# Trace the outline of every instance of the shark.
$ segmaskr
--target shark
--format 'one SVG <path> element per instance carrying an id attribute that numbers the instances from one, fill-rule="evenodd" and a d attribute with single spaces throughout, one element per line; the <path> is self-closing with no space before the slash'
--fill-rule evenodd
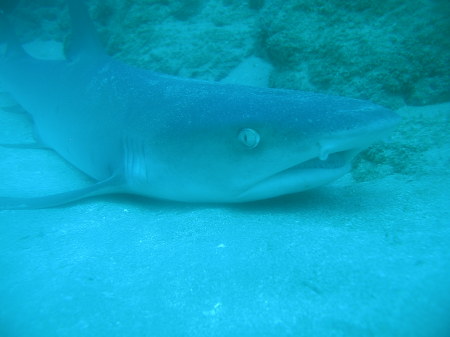
<path id="1" fill-rule="evenodd" d="M 332 182 L 350 171 L 352 159 L 361 151 L 390 133 L 400 121 L 398 115 L 391 110 L 368 101 L 319 93 L 284 89 L 262 88 L 176 77 L 138 68 L 124 63 L 108 55 L 102 47 L 84 1 L 67 0 L 72 24 L 72 41 L 64 60 L 43 60 L 34 58 L 26 53 L 10 29 L 7 35 L 7 47 L 0 59 L 0 84 L 31 116 L 39 141 L 94 180 L 88 187 L 50 195 L 28 198 L 0 197 L 0 209 L 22 209 L 54 207 L 92 196 L 115 193 L 135 194 L 153 198 L 186 202 L 239 203 L 271 198 L 308 190 Z"/>

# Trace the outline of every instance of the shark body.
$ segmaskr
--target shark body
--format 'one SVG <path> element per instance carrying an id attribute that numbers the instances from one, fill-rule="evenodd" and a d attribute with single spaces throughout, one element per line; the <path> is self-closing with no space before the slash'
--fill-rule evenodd
<path id="1" fill-rule="evenodd" d="M 33 59 L 12 42 L 9 51 L 0 61 L 0 80 L 8 91 L 31 115 L 41 142 L 98 182 L 86 188 L 54 195 L 35 198 L 0 198 L 0 208 L 38 208 L 55 206 L 93 195 L 112 193 L 131 193 L 156 198 L 190 202 L 243 202 L 269 198 L 310 189 L 333 181 L 349 171 L 352 158 L 360 151 L 389 133 L 398 122 L 398 116 L 390 110 L 367 101 L 308 92 L 224 84 L 162 75 L 125 64 L 105 54 L 98 43 L 82 1 L 70 0 L 69 4 L 75 36 L 71 54 L 67 60 L 53 61 Z"/>

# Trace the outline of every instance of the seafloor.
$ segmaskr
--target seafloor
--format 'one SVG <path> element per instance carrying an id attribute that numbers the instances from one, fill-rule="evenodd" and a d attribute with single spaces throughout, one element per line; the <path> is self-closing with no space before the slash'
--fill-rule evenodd
<path id="1" fill-rule="evenodd" d="M 318 91 L 372 100 L 397 110 L 404 119 L 390 139 L 372 146 L 355 160 L 353 172 L 331 185 L 296 195 L 243 205 L 206 205 L 173 203 L 126 196 L 99 197 L 52 209 L 20 211 L 0 211 L 0 337 L 125 336 L 393 336 L 448 337 L 450 332 L 450 102 L 450 23 L 449 1 L 401 0 L 365 1 L 278 1 L 189 0 L 181 1 L 108 0 L 91 2 L 91 10 L 109 53 L 133 64 L 181 76 Z M 0 147 L 0 196 L 39 195 L 89 185 L 91 181 L 52 152 L 27 146 Z M 10 15 L 29 51 L 55 57 L 69 28 L 63 1 L 25 0 Z M 33 144 L 31 122 L 17 108 L 0 110 L 0 144 Z"/>

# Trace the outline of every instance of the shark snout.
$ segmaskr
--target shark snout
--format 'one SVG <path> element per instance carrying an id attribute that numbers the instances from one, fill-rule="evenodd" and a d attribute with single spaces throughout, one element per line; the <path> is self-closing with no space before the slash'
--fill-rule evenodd
<path id="1" fill-rule="evenodd" d="M 373 111 L 367 111 L 367 115 L 363 116 L 358 126 L 351 129 L 342 130 L 328 136 L 325 136 L 318 141 L 318 158 L 324 162 L 330 155 L 336 153 L 346 153 L 346 157 L 352 158 L 360 151 L 368 147 L 375 142 L 385 139 L 400 122 L 400 118 L 394 111 L 378 106 L 373 105 Z"/>

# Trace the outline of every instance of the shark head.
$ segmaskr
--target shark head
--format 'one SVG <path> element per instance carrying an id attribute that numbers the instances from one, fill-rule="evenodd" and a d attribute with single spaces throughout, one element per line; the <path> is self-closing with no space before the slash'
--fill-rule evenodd
<path id="1" fill-rule="evenodd" d="M 260 142 L 266 139 L 268 144 L 263 143 L 259 160 L 254 160 L 265 164 L 266 170 L 260 170 L 259 175 L 253 174 L 253 179 L 248 177 L 248 183 L 236 199 L 240 201 L 251 201 L 304 191 L 332 182 L 350 171 L 352 159 L 360 152 L 373 143 L 386 137 L 398 122 L 397 116 L 387 109 L 362 101 L 360 106 L 353 109 L 334 110 L 333 120 L 328 117 L 311 117 L 301 121 L 293 119 L 291 126 L 280 124 L 280 129 L 267 131 L 263 128 L 257 129 L 242 129 L 241 133 L 254 133 L 259 135 Z M 258 130 L 262 130 L 260 136 Z"/>
<path id="2" fill-rule="evenodd" d="M 157 174 L 148 174 L 155 177 L 148 185 L 156 196 L 183 201 L 216 202 L 244 202 L 269 198 L 307 190 L 330 182 L 349 172 L 352 160 L 360 151 L 389 134 L 400 118 L 390 110 L 370 102 L 348 98 L 296 91 L 230 86 L 208 84 L 200 82 L 194 96 L 190 95 L 190 100 L 195 100 L 195 105 L 185 105 L 183 99 L 178 99 L 172 111 L 174 115 L 170 129 L 160 131 L 150 147 L 155 154 L 148 158 L 159 158 L 158 163 L 151 159 L 147 166 Z M 176 106 L 182 107 L 178 113 Z M 209 93 L 202 95 L 202 90 Z"/>

